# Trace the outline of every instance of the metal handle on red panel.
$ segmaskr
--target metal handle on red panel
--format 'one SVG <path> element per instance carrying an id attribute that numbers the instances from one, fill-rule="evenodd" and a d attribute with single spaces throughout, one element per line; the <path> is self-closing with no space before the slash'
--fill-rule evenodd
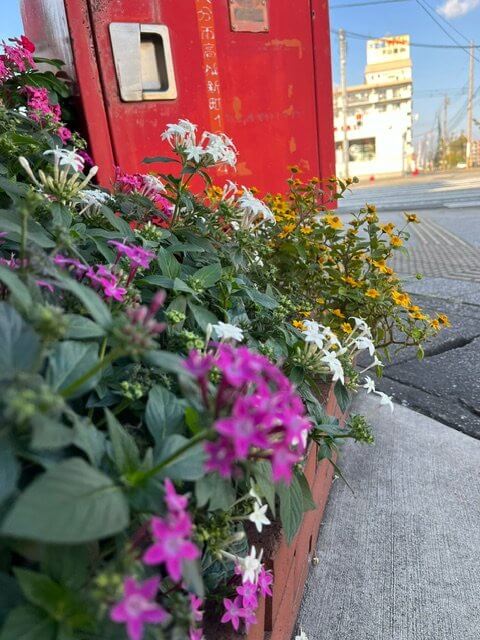
<path id="1" fill-rule="evenodd" d="M 162 25 L 131 23 L 111 23 L 109 27 L 117 78 L 119 86 L 121 99 L 125 101 L 172 100 L 177 97 L 177 92 L 168 26 Z"/>

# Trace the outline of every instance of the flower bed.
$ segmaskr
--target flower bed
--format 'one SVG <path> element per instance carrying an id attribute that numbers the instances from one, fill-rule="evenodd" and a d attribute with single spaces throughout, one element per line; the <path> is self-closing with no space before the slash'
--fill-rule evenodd
<path id="1" fill-rule="evenodd" d="M 291 177 L 289 200 L 270 195 L 271 208 L 250 190 L 228 182 L 221 188 L 211 182 L 219 166 L 236 164 L 237 152 L 225 134 L 203 132 L 186 119 L 168 126 L 162 138 L 170 154 L 145 161 L 166 171 L 133 176 L 118 168 L 110 191 L 91 184 L 98 170 L 61 105 L 69 90 L 54 72 L 39 72 L 32 43 L 23 37 L 5 45 L 0 58 L 0 320 L 1 435 L 0 530 L 1 571 L 0 640 L 29 636 L 37 640 L 202 639 L 204 610 L 208 623 L 261 638 L 266 630 L 281 639 L 293 623 L 327 495 L 340 444 L 348 437 L 365 444 L 373 439 L 363 416 L 343 417 L 351 393 L 361 386 L 391 404 L 365 372 L 382 370 L 375 343 L 400 342 L 392 327 L 405 331 L 402 344 L 418 344 L 448 319 L 430 319 L 414 306 L 385 262 L 408 234 L 380 228 L 371 207 L 360 213 L 344 236 L 340 219 L 326 212 L 326 191 L 337 197 L 349 186 L 335 179 L 322 188 L 316 178 L 301 186 Z M 360 372 L 353 364 L 362 350 L 373 361 Z M 358 228 L 366 229 L 369 240 L 355 238 Z M 288 230 L 282 216 L 296 221 Z M 288 254 L 295 269 L 285 269 Z"/>

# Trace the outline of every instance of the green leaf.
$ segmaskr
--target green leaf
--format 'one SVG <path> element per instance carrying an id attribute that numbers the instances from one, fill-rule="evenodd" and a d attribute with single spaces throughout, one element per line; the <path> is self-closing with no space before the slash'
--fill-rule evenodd
<path id="1" fill-rule="evenodd" d="M 74 433 L 72 429 L 46 415 L 38 414 L 32 417 L 33 434 L 30 444 L 31 449 L 35 451 L 49 451 L 63 448 L 71 444 L 74 438 Z"/>
<path id="2" fill-rule="evenodd" d="M 89 567 L 92 551 L 91 546 L 87 545 L 44 545 L 44 551 L 41 562 L 41 566 L 42 572 L 46 574 L 55 581 L 60 584 L 75 590 L 81 590 L 88 578 L 89 574 Z"/>
<path id="3" fill-rule="evenodd" d="M 47 576 L 37 572 L 19 568 L 15 568 L 14 572 L 24 596 L 30 603 L 39 607 L 54 617 L 56 613 L 58 602 L 62 600 L 64 591 L 61 586 Z"/>
<path id="4" fill-rule="evenodd" d="M 0 433 L 0 504 L 11 495 L 15 491 L 20 469 L 15 454 L 13 447 L 5 430 Z"/>
<path id="5" fill-rule="evenodd" d="M 180 273 L 181 269 L 181 265 L 175 258 L 172 254 L 162 247 L 160 247 L 158 251 L 158 261 L 162 274 L 163 275 L 169 278 L 174 279 L 178 277 Z"/>
<path id="6" fill-rule="evenodd" d="M 202 444 L 200 443 L 193 446 L 186 451 L 160 471 L 157 477 L 168 477 L 174 480 L 181 480 L 192 481 L 197 480 L 204 475 L 204 454 Z M 160 451 L 155 451 L 155 465 L 159 464 L 163 461 L 168 459 L 184 446 L 188 443 L 188 439 L 180 435 L 171 435 L 166 438 Z"/>
<path id="7" fill-rule="evenodd" d="M 65 314 L 64 318 L 68 321 L 68 327 L 66 337 L 72 339 L 89 339 L 101 337 L 105 335 L 105 330 L 97 324 L 88 318 L 78 314 Z"/>
<path id="8" fill-rule="evenodd" d="M 130 239 L 134 238 L 134 234 L 128 223 L 120 217 L 115 215 L 111 209 L 105 205 L 101 205 L 99 209 L 101 213 L 107 220 L 113 228 L 120 232 L 122 238 Z"/>
<path id="9" fill-rule="evenodd" d="M 221 279 L 222 275 L 222 268 L 220 263 L 214 263 L 201 268 L 194 273 L 192 277 L 200 281 L 205 289 L 213 286 Z"/>
<path id="10" fill-rule="evenodd" d="M 145 354 L 143 358 L 146 363 L 170 373 L 185 375 L 188 375 L 188 372 L 183 365 L 183 359 L 175 353 L 164 351 L 151 351 Z"/>
<path id="11" fill-rule="evenodd" d="M 99 296 L 92 289 L 81 284 L 72 279 L 57 272 L 56 276 L 58 281 L 57 286 L 71 292 L 74 296 L 78 298 L 92 317 L 101 327 L 106 328 L 110 326 L 112 321 L 111 314 L 107 306 Z"/>
<path id="12" fill-rule="evenodd" d="M 303 508 L 304 500 L 301 486 L 296 476 L 294 475 L 291 482 L 288 486 L 282 483 L 277 486 L 277 490 L 280 500 L 280 516 L 283 528 L 288 544 L 290 544 L 295 536 L 301 524 L 303 516 Z"/>
<path id="13" fill-rule="evenodd" d="M 259 305 L 268 309 L 274 309 L 278 306 L 278 302 L 273 298 L 252 288 L 245 288 L 246 293 L 254 303 Z"/>
<path id="14" fill-rule="evenodd" d="M 24 598 L 17 581 L 14 577 L 3 572 L 0 572 L 0 629 L 5 619 L 12 609 L 25 602 Z"/>
<path id="15" fill-rule="evenodd" d="M 79 419 L 75 421 L 74 428 L 73 444 L 80 449 L 85 452 L 92 464 L 97 467 L 100 467 L 106 448 L 106 438 L 104 434 L 96 428 L 93 424 L 89 424 L 79 418 Z"/>
<path id="16" fill-rule="evenodd" d="M 0 634 L 0 640 L 56 640 L 57 626 L 54 620 L 49 617 L 47 613 L 36 607 L 30 605 L 18 606 L 10 612 L 7 618 Z"/>
<path id="17" fill-rule="evenodd" d="M 313 499 L 312 493 L 306 477 L 304 473 L 300 471 L 296 471 L 295 475 L 300 485 L 303 497 L 303 511 L 316 510 L 317 506 Z"/>
<path id="18" fill-rule="evenodd" d="M 275 516 L 275 485 L 273 480 L 271 463 L 267 461 L 257 461 L 254 466 L 253 473 L 255 477 L 255 481 L 261 493 L 265 498 L 274 516 Z"/>
<path id="19" fill-rule="evenodd" d="M 16 211 L 8 210 L 0 210 L 0 231 L 7 231 L 9 235 L 9 239 L 20 242 L 22 235 L 22 226 L 20 216 Z M 56 247 L 55 241 L 45 232 L 44 227 L 37 222 L 29 218 L 27 224 L 27 237 L 29 241 L 45 249 Z M 1 181 L 5 179 L 0 177 L 0 189 L 2 186 Z"/>
<path id="20" fill-rule="evenodd" d="M 126 473 L 137 470 L 140 465 L 140 456 L 138 447 L 134 439 L 125 429 L 108 409 L 105 409 L 106 418 L 112 447 L 115 464 L 120 473 Z"/>
<path id="21" fill-rule="evenodd" d="M 196 292 L 185 282 L 179 278 L 175 278 L 173 283 L 173 287 L 175 291 L 180 291 L 194 295 Z"/>
<path id="22" fill-rule="evenodd" d="M 167 289 L 172 289 L 174 285 L 174 279 L 164 276 L 154 275 L 152 276 L 148 276 L 144 278 L 139 280 L 139 283 L 144 284 L 142 283 L 150 284 Z"/>
<path id="23" fill-rule="evenodd" d="M 345 412 L 348 407 L 350 400 L 350 396 L 347 388 L 342 384 L 340 380 L 335 383 L 334 390 L 335 397 L 342 412 Z"/>
<path id="24" fill-rule="evenodd" d="M 110 478 L 96 470 L 80 458 L 71 458 L 51 468 L 33 481 L 19 497 L 12 508 L 6 515 L 1 530 L 3 535 L 48 543 L 67 544 L 78 544 L 104 538 L 122 531 L 129 524 L 129 514 L 127 502 L 120 488 L 114 484 Z"/>
<path id="25" fill-rule="evenodd" d="M 0 264 L 0 281 L 9 289 L 10 297 L 21 309 L 24 312 L 28 311 L 31 307 L 32 303 L 32 299 L 29 291 L 27 287 L 18 276 L 10 269 Z"/>
<path id="26" fill-rule="evenodd" d="M 211 312 L 207 309 L 201 306 L 193 304 L 191 301 L 188 301 L 188 306 L 191 311 L 194 318 L 197 323 L 202 330 L 206 332 L 208 324 L 214 324 L 218 323 L 218 318 Z"/>
<path id="27" fill-rule="evenodd" d="M 185 403 L 177 398 L 174 394 L 162 386 L 156 385 L 150 390 L 146 407 L 145 418 L 147 426 L 157 445 L 161 443 L 167 435 L 175 433 L 183 423 L 185 407 Z"/>
<path id="28" fill-rule="evenodd" d="M 175 158 L 173 158 L 162 156 L 156 156 L 154 157 L 145 157 L 142 161 L 142 163 L 150 164 L 151 163 L 170 163 L 174 162 L 176 163 L 180 162 Z"/>
<path id="29" fill-rule="evenodd" d="M 7 380 L 13 378 L 18 372 L 25 371 L 31 372 L 40 352 L 40 339 L 30 326 L 26 324 L 22 318 L 15 309 L 3 301 L 0 305 L 0 380 Z"/>
<path id="30" fill-rule="evenodd" d="M 74 341 L 64 341 L 56 345 L 49 357 L 49 365 L 46 374 L 47 381 L 54 390 L 61 391 L 66 388 L 90 370 L 98 361 L 98 343 L 86 343 Z M 73 397 L 78 397 L 94 387 L 97 383 L 101 376 L 101 372 L 98 372 L 77 389 Z"/>
<path id="31" fill-rule="evenodd" d="M 182 561 L 182 578 L 188 591 L 195 593 L 197 596 L 204 597 L 204 588 L 199 561 Z"/>
<path id="32" fill-rule="evenodd" d="M 203 507 L 209 505 L 209 510 L 213 511 L 217 510 L 221 510 L 225 511 L 232 506 L 235 501 L 235 491 L 230 480 L 226 480 L 215 473 L 206 474 L 195 483 L 195 496 L 198 507 Z"/>

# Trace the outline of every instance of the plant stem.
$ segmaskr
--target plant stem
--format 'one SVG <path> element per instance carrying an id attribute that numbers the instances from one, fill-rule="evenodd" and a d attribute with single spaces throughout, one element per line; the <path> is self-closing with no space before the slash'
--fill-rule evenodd
<path id="1" fill-rule="evenodd" d="M 164 460 L 149 470 L 139 475 L 137 479 L 143 482 L 155 476 L 161 470 L 168 466 L 196 444 L 204 440 L 212 433 L 212 429 L 205 429 L 198 433 L 183 446 L 178 449 Z"/>
<path id="2" fill-rule="evenodd" d="M 113 349 L 103 360 L 99 359 L 93 367 L 73 382 L 65 389 L 61 393 L 62 397 L 67 398 L 69 397 L 88 380 L 93 376 L 104 368 L 109 364 L 122 355 L 123 351 L 119 349 Z"/>

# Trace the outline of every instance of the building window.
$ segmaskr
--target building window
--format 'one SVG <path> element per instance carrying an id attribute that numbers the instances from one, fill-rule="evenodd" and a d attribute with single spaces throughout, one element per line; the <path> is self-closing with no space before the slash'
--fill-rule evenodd
<path id="1" fill-rule="evenodd" d="M 373 160 L 375 157 L 375 138 L 364 138 L 366 139 L 352 140 L 349 143 L 349 157 L 350 161 L 357 161 L 361 162 Z"/>

